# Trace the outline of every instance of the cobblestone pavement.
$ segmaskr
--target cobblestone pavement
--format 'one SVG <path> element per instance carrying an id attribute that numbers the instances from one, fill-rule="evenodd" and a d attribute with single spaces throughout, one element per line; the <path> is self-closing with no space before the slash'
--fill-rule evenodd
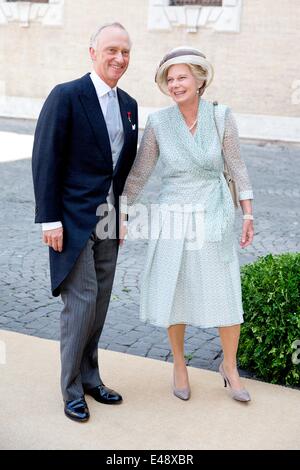
<path id="1" fill-rule="evenodd" d="M 49 285 L 48 255 L 47 248 L 42 244 L 39 226 L 33 223 L 34 207 L 31 177 L 30 160 L 26 159 L 0 164 L 1 192 L 0 309 L 0 328 L 51 339 L 59 339 L 59 320 L 62 301 L 51 297 Z M 300 212 L 300 148 L 289 146 L 243 144 L 242 151 L 248 167 L 255 193 L 254 209 L 255 217 L 255 240 L 252 246 L 243 251 L 239 251 L 241 265 L 252 261 L 261 255 L 300 250 L 299 216 Z M 146 242 L 141 240 L 136 242 L 128 241 L 120 252 L 111 302 L 100 344 L 102 348 L 168 361 L 172 361 L 166 331 L 140 322 L 138 318 L 139 302 L 139 283 L 145 255 Z M 221 349 L 217 330 L 188 327 L 186 334 L 186 355 L 188 363 L 192 366 L 216 370 L 221 358 Z M 143 200 L 154 201 L 159 187 L 159 178 L 157 170 L 151 178 L 144 191 Z M 240 213 L 236 220 L 237 238 L 240 232 L 241 220 Z"/>

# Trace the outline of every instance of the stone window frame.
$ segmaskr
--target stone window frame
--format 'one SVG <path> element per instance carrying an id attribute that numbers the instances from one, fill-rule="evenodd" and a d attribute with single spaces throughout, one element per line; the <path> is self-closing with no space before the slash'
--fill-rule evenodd
<path id="1" fill-rule="evenodd" d="M 241 15 L 243 0 L 222 0 L 222 6 L 209 6 L 193 5 L 171 6 L 169 0 L 149 0 L 148 21 L 148 30 L 153 31 L 171 31 L 177 27 L 185 28 L 186 32 L 191 33 L 196 33 L 199 29 L 206 28 L 210 28 L 216 31 L 236 33 L 240 32 Z"/>
<path id="2" fill-rule="evenodd" d="M 40 23 L 46 26 L 63 26 L 64 6 L 64 0 L 34 0 L 30 1 L 24 0 L 0 0 L 0 27 L 9 23 L 17 23 L 22 27 L 29 27 L 31 23 Z"/>

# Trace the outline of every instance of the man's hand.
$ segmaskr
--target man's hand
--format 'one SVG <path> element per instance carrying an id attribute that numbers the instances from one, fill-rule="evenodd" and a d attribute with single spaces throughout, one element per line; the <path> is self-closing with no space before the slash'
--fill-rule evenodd
<path id="1" fill-rule="evenodd" d="M 63 248 L 63 228 L 61 227 L 56 229 L 43 231 L 43 242 L 54 249 L 56 251 L 57 251 L 61 252 Z"/>

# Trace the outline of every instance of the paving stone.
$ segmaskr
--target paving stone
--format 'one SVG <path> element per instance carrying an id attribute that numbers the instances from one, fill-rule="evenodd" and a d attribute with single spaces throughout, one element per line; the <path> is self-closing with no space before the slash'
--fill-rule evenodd
<path id="1" fill-rule="evenodd" d="M 11 310 L 4 313 L 3 316 L 5 318 L 12 319 L 16 320 L 23 316 L 23 313 L 15 309 L 13 310 Z"/>
<path id="2" fill-rule="evenodd" d="M 217 352 L 215 352 L 203 347 L 197 350 L 192 353 L 193 358 L 197 358 L 210 361 L 215 360 L 213 359 L 217 356 Z"/>
<path id="3" fill-rule="evenodd" d="M 11 323 L 12 319 L 11 321 L 11 317 L 7 317 L 3 315 L 0 315 L 0 325 L 1 327 L 10 323 Z"/>
<path id="4" fill-rule="evenodd" d="M 41 318 L 33 320 L 33 321 L 27 323 L 27 328 L 29 328 L 41 331 L 46 327 L 48 327 L 49 330 L 49 322 L 47 318 L 41 317 Z"/>
<path id="5" fill-rule="evenodd" d="M 139 332 L 135 332 L 133 331 L 122 335 L 116 336 L 114 339 L 115 343 L 123 345 L 130 346 L 134 343 L 136 342 L 140 335 L 139 336 Z"/>
<path id="6" fill-rule="evenodd" d="M 149 347 L 134 347 L 134 345 L 130 347 L 126 350 L 126 354 L 127 353 L 140 356 L 148 356 L 150 351 L 149 352 Z"/>
<path id="7" fill-rule="evenodd" d="M 162 357 L 166 357 L 170 355 L 170 350 L 159 348 L 159 347 L 154 345 L 150 350 L 149 352 L 149 356 L 152 357 L 153 355 Z"/>
<path id="8" fill-rule="evenodd" d="M 134 331 L 138 331 L 145 334 L 152 334 L 153 332 L 153 327 L 146 325 L 148 326 L 143 325 L 139 325 L 134 328 Z"/>
<path id="9" fill-rule="evenodd" d="M 107 348 L 108 350 L 112 350 L 118 352 L 126 352 L 128 348 L 126 348 L 128 347 L 120 344 L 114 343 L 112 344 L 108 344 Z"/>
<path id="10" fill-rule="evenodd" d="M 211 361 L 205 359 L 197 358 L 193 358 L 189 361 L 188 365 L 192 366 L 193 367 L 201 368 L 210 370 L 211 368 Z"/>

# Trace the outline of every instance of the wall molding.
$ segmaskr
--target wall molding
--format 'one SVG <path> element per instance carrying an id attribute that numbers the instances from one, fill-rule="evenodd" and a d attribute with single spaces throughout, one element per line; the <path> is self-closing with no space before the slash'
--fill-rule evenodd
<path id="1" fill-rule="evenodd" d="M 238 33 L 240 29 L 242 5 L 242 0 L 223 0 L 223 7 L 211 6 L 188 5 L 184 6 L 169 6 L 169 0 L 149 0 L 148 25 L 148 30 L 170 31 L 174 28 L 179 27 L 184 27 L 188 33 L 195 33 L 202 28 L 211 28 L 216 31 L 234 32 Z"/>
<path id="2" fill-rule="evenodd" d="M 49 3 L 35 3 L 28 1 L 7 2 L 6 0 L 0 0 L 0 25 L 6 25 L 13 22 L 17 23 L 22 27 L 29 27 L 31 23 L 40 23 L 46 26 L 62 26 L 63 24 L 64 0 L 49 0 Z"/>

